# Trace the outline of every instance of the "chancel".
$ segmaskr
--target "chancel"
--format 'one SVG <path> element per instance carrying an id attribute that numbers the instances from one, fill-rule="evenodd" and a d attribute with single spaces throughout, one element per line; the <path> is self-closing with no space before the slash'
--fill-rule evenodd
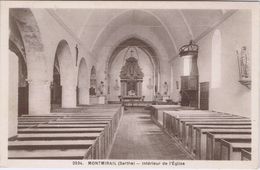
<path id="1" fill-rule="evenodd" d="M 105 9 L 74 9 L 12 8 L 9 12 L 9 68 L 8 159 L 81 159 L 184 160 L 251 160 L 251 94 L 252 18 L 250 10 L 216 9 Z"/>
<path id="2" fill-rule="evenodd" d="M 122 68 L 120 73 L 121 89 L 121 96 L 120 94 L 121 101 L 125 102 L 128 100 L 135 100 L 139 101 L 143 98 L 142 95 L 142 84 L 144 75 L 138 63 L 138 58 L 140 57 L 135 58 L 133 55 L 133 49 L 127 49 L 126 54 L 126 56 L 129 50 L 130 50 L 131 55 L 127 59 L 127 55 L 126 58 L 125 64 Z"/>

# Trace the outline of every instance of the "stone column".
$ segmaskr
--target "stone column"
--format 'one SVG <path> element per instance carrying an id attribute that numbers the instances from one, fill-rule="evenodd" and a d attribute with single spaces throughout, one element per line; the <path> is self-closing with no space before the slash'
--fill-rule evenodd
<path id="1" fill-rule="evenodd" d="M 79 104 L 81 105 L 85 105 L 89 104 L 89 91 L 87 87 L 79 87 L 78 90 Z"/>
<path id="2" fill-rule="evenodd" d="M 18 71 L 18 58 L 13 52 L 9 52 L 9 98 L 8 113 L 6 113 L 8 117 L 8 137 L 12 137 L 16 135 L 17 135 L 18 114 L 18 78 L 19 80 Z"/>
<path id="3" fill-rule="evenodd" d="M 49 114 L 50 112 L 50 81 L 46 80 L 40 80 L 35 79 L 31 80 L 28 80 L 29 86 L 29 115 L 40 115 Z"/>
<path id="4" fill-rule="evenodd" d="M 62 108 L 75 108 L 76 106 L 76 86 L 69 84 L 64 84 L 66 85 L 62 85 Z"/>

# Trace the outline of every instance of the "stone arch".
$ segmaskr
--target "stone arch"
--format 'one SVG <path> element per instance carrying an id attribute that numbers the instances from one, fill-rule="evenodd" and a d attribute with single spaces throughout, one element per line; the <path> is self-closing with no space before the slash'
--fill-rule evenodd
<path id="1" fill-rule="evenodd" d="M 62 93 L 61 78 L 60 71 L 61 73 L 59 63 L 57 55 L 55 55 L 54 63 L 53 68 L 53 80 L 51 84 L 51 108 L 60 107 L 61 107 L 62 95 Z"/>
<path id="2" fill-rule="evenodd" d="M 156 48 L 153 47 L 150 42 L 139 37 L 135 35 L 131 35 L 131 36 L 126 37 L 116 44 L 110 53 L 109 57 L 107 58 L 106 65 L 105 73 L 107 74 L 107 84 L 110 84 L 110 74 L 111 66 L 114 60 L 119 53 L 124 49 L 130 46 L 137 46 L 148 56 L 151 63 L 152 63 L 154 72 L 153 71 L 154 89 L 154 93 L 158 91 L 159 87 L 160 73 L 160 62 L 158 58 L 158 51 L 157 53 Z M 108 91 L 109 89 L 111 87 L 108 87 Z"/>
<path id="3" fill-rule="evenodd" d="M 29 84 L 29 114 L 40 114 L 49 113 L 50 109 L 50 96 L 49 83 L 47 71 L 47 67 L 43 44 L 39 27 L 37 22 L 31 9 L 27 8 L 13 8 L 9 10 L 10 21 L 14 20 L 20 33 L 19 37 L 20 36 L 22 40 L 21 42 L 15 41 L 19 45 L 18 48 L 22 47 L 21 50 L 22 54 L 24 54 L 24 58 L 26 58 L 27 70 L 27 81 Z M 10 38 L 12 37 L 10 34 Z"/>
<path id="4" fill-rule="evenodd" d="M 89 103 L 88 97 L 89 99 L 88 88 L 88 71 L 86 62 L 84 58 L 81 58 L 78 70 L 78 81 L 77 92 L 77 96 L 78 104 L 81 105 L 85 105 Z"/>
<path id="5" fill-rule="evenodd" d="M 26 55 L 28 68 L 28 79 L 31 81 L 37 79 L 45 80 L 47 76 L 46 71 L 47 67 L 46 66 L 46 59 L 44 53 L 44 47 L 42 42 L 40 30 L 38 26 L 37 22 L 31 10 L 27 8 L 17 8 L 13 9 L 10 9 L 10 17 L 14 19 L 17 25 L 17 27 L 20 31 L 20 36 L 21 36 L 24 47 L 23 51 Z M 41 76 L 38 75 L 41 74 Z"/>
<path id="6" fill-rule="evenodd" d="M 13 85 L 9 87 L 15 88 L 10 91 L 17 93 L 13 95 L 16 96 L 14 100 L 11 101 L 14 108 L 18 108 L 17 109 L 10 112 L 10 114 L 12 114 L 20 116 L 24 114 L 28 114 L 28 109 L 29 91 L 27 79 L 28 79 L 28 73 L 26 57 L 25 49 L 23 40 L 21 34 L 20 30 L 17 25 L 17 20 L 11 15 L 10 14 L 9 26 L 10 30 L 9 43 L 9 50 L 13 53 L 10 53 L 10 64 L 9 68 L 14 68 L 10 70 L 10 80 L 14 81 L 16 83 L 9 82 Z"/>
<path id="7" fill-rule="evenodd" d="M 56 68 L 60 75 L 60 84 L 62 87 L 61 94 L 62 98 L 61 102 L 61 106 L 66 108 L 67 107 L 75 107 L 76 105 L 76 87 L 74 77 L 74 72 L 72 55 L 70 49 L 68 42 L 65 40 L 61 40 L 58 44 L 57 49 L 55 55 L 54 63 L 59 63 L 58 64 L 58 67 L 54 64 L 54 72 Z"/>
<path id="8" fill-rule="evenodd" d="M 163 29 L 163 33 L 165 33 L 165 38 L 170 40 L 168 42 L 172 44 L 173 48 L 174 54 L 178 51 L 176 43 L 171 34 L 168 28 L 164 22 L 154 13 L 144 9 L 128 9 L 118 14 L 111 18 L 109 22 L 107 22 L 107 23 L 99 33 L 91 47 L 91 50 L 94 51 L 96 50 L 94 49 L 103 45 L 100 45 L 100 43 L 103 43 L 105 39 L 106 40 L 108 35 L 109 35 L 116 30 L 115 29 L 114 27 L 118 27 L 118 25 L 125 24 L 128 20 L 131 24 L 132 19 L 132 15 L 129 14 L 132 12 L 136 12 L 146 16 L 150 17 L 149 20 L 152 20 L 158 24 L 160 24 Z M 168 54 L 170 55 L 172 52 Z"/>

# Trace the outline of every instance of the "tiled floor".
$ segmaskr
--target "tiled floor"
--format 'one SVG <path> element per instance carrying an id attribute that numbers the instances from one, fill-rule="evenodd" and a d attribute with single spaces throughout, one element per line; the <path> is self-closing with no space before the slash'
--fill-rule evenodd
<path id="1" fill-rule="evenodd" d="M 150 159 L 156 160 L 161 159 L 168 160 L 180 160 L 189 159 L 188 155 L 184 151 L 184 150 L 175 143 L 168 135 L 164 134 L 160 128 L 151 121 L 149 111 L 147 111 L 142 108 L 129 108 L 124 114 L 116 136 L 115 141 L 110 154 L 109 159 L 141 159 L 152 160 Z"/>

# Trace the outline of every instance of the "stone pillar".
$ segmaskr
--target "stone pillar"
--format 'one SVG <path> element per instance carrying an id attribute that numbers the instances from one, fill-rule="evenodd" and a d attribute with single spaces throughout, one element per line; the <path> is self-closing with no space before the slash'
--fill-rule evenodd
<path id="1" fill-rule="evenodd" d="M 29 85 L 29 115 L 40 115 L 49 114 L 50 112 L 50 81 L 46 80 L 38 80 L 34 79 L 28 81 Z"/>
<path id="2" fill-rule="evenodd" d="M 64 84 L 66 85 L 62 85 L 62 108 L 75 108 L 76 106 L 76 86 L 69 84 Z"/>
<path id="3" fill-rule="evenodd" d="M 89 104 L 89 91 L 87 87 L 79 87 L 78 90 L 78 96 L 79 104 L 81 105 L 85 105 Z"/>
<path id="4" fill-rule="evenodd" d="M 16 135 L 17 135 L 18 114 L 18 78 L 19 80 L 18 73 L 18 57 L 12 52 L 10 52 L 9 55 L 9 96 L 8 115 L 8 137 L 12 137 Z"/>

